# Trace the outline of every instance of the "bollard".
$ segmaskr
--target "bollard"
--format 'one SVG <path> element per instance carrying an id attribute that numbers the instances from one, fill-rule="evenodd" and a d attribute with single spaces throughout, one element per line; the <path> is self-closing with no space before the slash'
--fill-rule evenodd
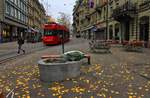
<path id="1" fill-rule="evenodd" d="M 89 66 L 91 63 L 91 59 L 90 55 L 87 55 L 86 53 L 85 58 L 87 58 Z"/>

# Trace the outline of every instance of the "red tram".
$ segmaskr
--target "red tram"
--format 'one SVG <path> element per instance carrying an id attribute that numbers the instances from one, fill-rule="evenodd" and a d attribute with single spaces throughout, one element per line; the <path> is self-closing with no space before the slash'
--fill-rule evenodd
<path id="1" fill-rule="evenodd" d="M 44 34 L 42 40 L 43 38 L 43 43 L 46 45 L 51 45 L 60 44 L 61 42 L 65 42 L 69 41 L 69 29 L 67 28 L 63 25 L 62 25 L 55 23 L 48 23 L 50 24 L 45 24 L 44 27 Z M 62 40 L 63 39 L 65 40 Z"/>

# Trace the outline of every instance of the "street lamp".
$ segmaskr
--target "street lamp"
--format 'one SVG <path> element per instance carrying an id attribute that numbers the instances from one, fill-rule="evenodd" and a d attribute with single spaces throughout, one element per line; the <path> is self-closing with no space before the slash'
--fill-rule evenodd
<path id="1" fill-rule="evenodd" d="M 106 41 L 108 37 L 108 25 L 109 27 L 108 18 L 108 12 L 109 4 L 109 0 L 106 1 L 107 3 L 106 7 L 107 5 L 106 12 Z"/>
<path id="2" fill-rule="evenodd" d="M 60 37 L 61 37 L 62 50 L 63 55 L 64 53 L 64 31 L 62 31 L 62 33 Z M 59 14 L 64 16 L 65 14 L 63 12 L 59 12 Z M 60 24 L 63 25 L 63 24 L 64 23 Z M 64 18 L 64 17 L 63 16 L 63 18 Z"/>
<path id="3" fill-rule="evenodd" d="M 64 31 L 62 31 L 62 34 L 60 34 L 61 41 L 62 47 L 62 54 L 64 54 Z"/>
<path id="4" fill-rule="evenodd" d="M 136 22 L 136 40 L 138 40 L 138 29 L 139 17 L 139 0 L 137 0 L 137 5 L 136 3 L 137 7 L 136 5 L 137 9 L 136 7 L 137 12 L 137 16 L 136 19 L 137 17 Z"/>
<path id="5" fill-rule="evenodd" d="M 64 30 L 62 33 L 62 52 L 64 55 Z"/>

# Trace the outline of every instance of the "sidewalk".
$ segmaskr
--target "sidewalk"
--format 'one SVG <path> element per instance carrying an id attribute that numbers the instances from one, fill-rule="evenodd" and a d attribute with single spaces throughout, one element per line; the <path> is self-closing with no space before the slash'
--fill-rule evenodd
<path id="1" fill-rule="evenodd" d="M 20 55 L 21 54 L 17 54 L 18 49 L 18 45 L 17 42 L 8 42 L 10 43 L 6 43 L 0 44 L 0 60 L 6 58 L 8 58 L 14 56 Z M 22 47 L 24 50 L 25 48 L 26 53 L 33 51 L 35 49 L 37 49 L 44 48 L 44 44 L 43 46 L 42 42 L 37 42 L 39 43 L 25 43 Z"/>

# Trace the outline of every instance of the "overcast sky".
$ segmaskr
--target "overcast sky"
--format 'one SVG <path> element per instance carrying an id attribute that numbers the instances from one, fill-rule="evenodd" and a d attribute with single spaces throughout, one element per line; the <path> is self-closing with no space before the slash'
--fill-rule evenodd
<path id="1" fill-rule="evenodd" d="M 47 14 L 53 16 L 55 18 L 57 18 L 59 16 L 59 12 L 63 12 L 67 14 L 72 15 L 74 3 L 76 0 L 38 0 L 43 3 L 46 10 Z"/>

